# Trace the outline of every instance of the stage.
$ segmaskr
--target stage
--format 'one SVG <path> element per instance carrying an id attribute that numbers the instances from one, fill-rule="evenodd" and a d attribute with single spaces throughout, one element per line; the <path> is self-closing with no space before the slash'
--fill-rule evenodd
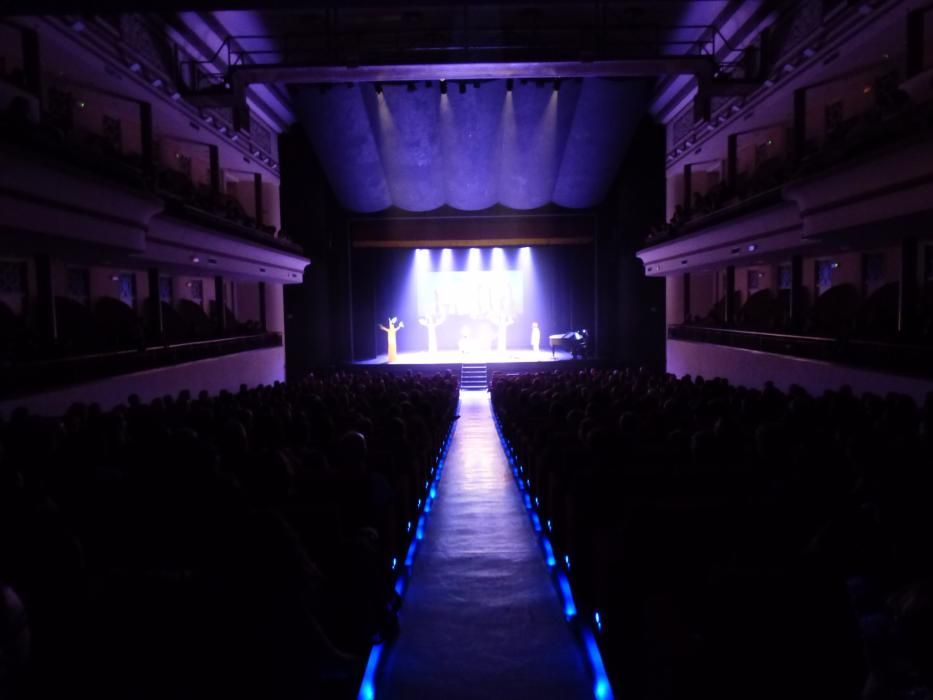
<path id="1" fill-rule="evenodd" d="M 434 352 L 423 351 L 413 352 L 400 352 L 395 362 L 391 363 L 392 366 L 426 365 L 445 366 L 468 364 L 480 365 L 509 364 L 549 364 L 572 361 L 570 353 L 558 349 L 553 356 L 550 349 L 537 351 L 529 350 L 517 350 L 474 352 L 461 352 L 457 350 L 442 350 Z M 381 354 L 372 359 L 353 362 L 357 365 L 389 365 L 387 354 Z"/>

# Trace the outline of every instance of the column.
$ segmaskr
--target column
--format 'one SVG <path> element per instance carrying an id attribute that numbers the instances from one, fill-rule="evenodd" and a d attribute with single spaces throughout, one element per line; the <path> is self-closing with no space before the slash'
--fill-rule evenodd
<path id="1" fill-rule="evenodd" d="M 915 329 L 917 298 L 917 282 L 918 244 L 916 238 L 910 237 L 902 240 L 900 260 L 900 274 L 898 292 L 898 312 L 897 331 L 899 336 L 910 336 Z"/>
<path id="2" fill-rule="evenodd" d="M 736 313 L 735 304 L 735 268 L 732 264 L 726 267 L 725 295 L 724 310 L 724 319 L 726 327 L 734 325 Z"/>
<path id="3" fill-rule="evenodd" d="M 221 185 L 220 180 L 219 150 L 216 145 L 208 145 L 209 157 L 209 172 L 211 193 L 216 197 L 220 192 Z"/>
<path id="4" fill-rule="evenodd" d="M 682 204 L 685 210 L 690 210 L 692 206 L 692 165 L 689 164 L 684 167 L 684 195 Z"/>
<path id="5" fill-rule="evenodd" d="M 152 108 L 150 103 L 146 102 L 139 102 L 140 134 L 140 149 L 143 170 L 147 173 L 152 173 L 155 167 L 154 138 L 154 132 Z"/>
<path id="6" fill-rule="evenodd" d="M 39 41 L 38 35 L 35 30 L 22 28 L 21 33 L 21 39 L 23 63 L 23 71 L 26 89 L 35 95 L 41 95 L 42 91 L 41 78 L 41 67 Z"/>
<path id="7" fill-rule="evenodd" d="M 262 213 L 263 209 L 262 182 L 262 177 L 260 173 L 254 173 L 254 193 L 255 219 L 257 227 L 262 226 L 264 222 Z"/>
<path id="8" fill-rule="evenodd" d="M 260 327 L 263 332 L 267 331 L 266 295 L 266 283 L 262 281 L 258 283 L 258 291 L 259 297 L 258 301 L 259 315 L 259 321 Z"/>
<path id="9" fill-rule="evenodd" d="M 728 138 L 727 148 L 726 171 L 726 183 L 729 190 L 734 192 L 737 182 L 738 152 L 738 134 L 730 134 Z"/>
<path id="10" fill-rule="evenodd" d="M 804 322 L 803 316 L 804 308 L 804 302 L 803 267 L 802 256 L 798 255 L 793 255 L 791 261 L 791 281 L 790 298 L 789 319 L 791 328 L 798 330 L 802 329 Z"/>
<path id="11" fill-rule="evenodd" d="M 148 321 L 150 332 L 150 342 L 160 345 L 164 343 L 164 322 L 161 298 L 160 281 L 160 273 L 158 268 L 154 267 L 150 267 L 147 271 L 149 292 L 149 303 L 147 308 L 149 317 Z"/>
<path id="12" fill-rule="evenodd" d="M 218 275 L 214 277 L 215 299 L 215 326 L 219 334 L 224 334 L 226 330 L 226 301 L 225 286 L 223 276 Z"/>
<path id="13" fill-rule="evenodd" d="M 683 323 L 689 323 L 691 319 L 691 278 L 690 273 L 685 273 L 683 276 L 682 290 L 683 294 Z"/>
<path id="14" fill-rule="evenodd" d="M 930 8 L 920 8 L 908 12 L 907 16 L 906 39 L 907 54 L 906 59 L 906 77 L 911 78 L 923 71 L 925 43 L 925 15 Z"/>
<path id="15" fill-rule="evenodd" d="M 37 289 L 36 294 L 36 302 L 37 312 L 36 317 L 37 329 L 41 338 L 47 342 L 54 343 L 58 340 L 54 285 L 51 269 L 51 258 L 47 255 L 36 255 L 35 260 Z"/>
<path id="16" fill-rule="evenodd" d="M 793 152 L 792 157 L 795 162 L 799 162 L 806 150 L 806 139 L 807 99 L 806 88 L 799 88 L 794 93 L 794 97 Z"/>

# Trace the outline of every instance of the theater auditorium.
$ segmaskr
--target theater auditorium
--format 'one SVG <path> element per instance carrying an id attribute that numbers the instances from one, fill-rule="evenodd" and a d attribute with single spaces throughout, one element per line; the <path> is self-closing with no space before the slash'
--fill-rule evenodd
<path id="1" fill-rule="evenodd" d="M 3 700 L 259 698 L 273 700 L 933 700 L 933 114 L 933 5 L 927 0 L 341 0 L 4 0 L 0 5 L 0 696 Z"/>

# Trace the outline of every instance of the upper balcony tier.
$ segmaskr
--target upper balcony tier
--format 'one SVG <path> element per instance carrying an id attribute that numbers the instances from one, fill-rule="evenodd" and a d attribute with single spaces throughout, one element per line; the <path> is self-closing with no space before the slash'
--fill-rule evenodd
<path id="1" fill-rule="evenodd" d="M 742 264 L 755 261 L 773 253 L 786 254 L 833 245 L 862 246 L 896 242 L 906 236 L 927 235 L 933 223 L 933 109 L 929 104 L 906 107 L 886 115 L 876 114 L 866 123 L 854 124 L 822 148 L 799 159 L 793 167 L 775 164 L 763 176 L 750 178 L 752 186 L 740 195 L 724 186 L 702 196 L 694 213 L 678 209 L 679 221 L 647 238 L 649 245 L 638 253 L 648 275 L 659 276 L 728 264 Z"/>
<path id="2" fill-rule="evenodd" d="M 298 245 L 288 240 L 271 224 L 264 224 L 256 212 L 261 212 L 262 182 L 248 177 L 249 191 L 259 200 L 249 213 L 233 195 L 221 193 L 215 177 L 212 184 L 197 183 L 186 173 L 156 164 L 151 153 L 112 148 L 91 133 L 78 139 L 49 124 L 31 120 L 28 103 L 15 99 L 0 117 L 0 206 L 5 213 L 0 228 L 4 249 L 29 254 L 40 240 L 44 249 L 65 253 L 87 253 L 90 246 L 108 258 L 202 272 L 208 266 L 212 273 L 280 283 L 298 283 L 308 262 Z M 206 148 L 207 160 L 216 163 Z"/>

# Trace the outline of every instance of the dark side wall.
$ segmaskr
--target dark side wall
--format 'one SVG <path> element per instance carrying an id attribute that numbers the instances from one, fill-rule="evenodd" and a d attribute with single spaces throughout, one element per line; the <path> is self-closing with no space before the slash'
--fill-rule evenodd
<path id="1" fill-rule="evenodd" d="M 647 367 L 660 371 L 665 369 L 666 326 L 665 313 L 665 285 L 663 279 L 646 277 L 641 261 L 635 255 L 651 225 L 663 219 L 665 199 L 664 156 L 664 128 L 645 117 L 639 125 L 623 164 L 604 203 L 599 209 L 595 262 L 596 280 L 597 352 L 602 357 L 622 365 Z"/>
<path id="2" fill-rule="evenodd" d="M 310 144 L 301 129 L 296 127 L 280 136 L 279 150 L 282 174 L 281 185 L 281 204 L 284 229 L 291 238 L 303 245 L 312 264 L 306 269 L 302 285 L 287 285 L 284 290 L 286 371 L 289 380 L 303 376 L 313 368 L 330 366 L 346 361 L 351 356 L 352 336 L 350 317 L 349 250 L 345 215 L 338 205 Z"/>

